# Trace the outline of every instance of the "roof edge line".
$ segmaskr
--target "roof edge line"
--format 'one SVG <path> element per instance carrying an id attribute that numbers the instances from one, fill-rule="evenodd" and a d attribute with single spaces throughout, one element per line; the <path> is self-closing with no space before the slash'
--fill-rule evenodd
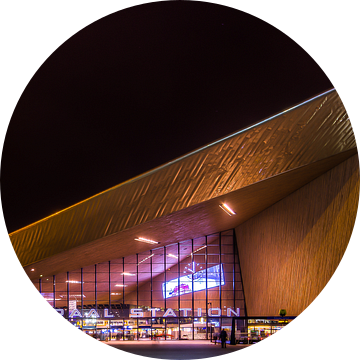
<path id="1" fill-rule="evenodd" d="M 335 91 L 335 87 L 331 89 L 326 91 L 313 97 L 298 104 L 260 121 L 253 124 L 236 132 L 210 143 L 182 156 L 139 175 L 103 191 L 81 201 L 46 217 L 10 233 L 7 235 L 11 236 L 34 225 L 44 221 L 61 213 L 67 211 L 76 206 L 108 192 L 124 185 L 141 179 L 149 175 L 186 158 L 199 152 L 205 149 L 215 145 L 221 142 L 229 139 L 249 130 L 259 125 L 267 122 L 299 107 L 320 97 Z"/>
<path id="2" fill-rule="evenodd" d="M 115 186 L 93 196 L 83 201 L 88 200 L 95 196 L 100 195 L 115 188 L 134 181 L 138 180 L 151 174 L 165 167 L 173 164 L 186 158 L 203 150 L 216 144 L 229 139 L 249 130 L 252 128 L 264 123 L 284 114 L 301 106 L 320 97 L 332 92 L 336 90 L 333 88 L 325 92 L 315 96 L 307 100 L 289 108 L 269 117 L 265 119 L 238 131 L 201 147 L 191 152 L 181 156 L 173 160 L 148 171 L 135 177 L 125 181 Z M 63 211 L 67 209 L 61 210 Z"/>
<path id="3" fill-rule="evenodd" d="M 318 95 L 298 104 L 269 117 L 263 120 L 253 124 L 236 132 L 226 136 L 213 142 L 203 146 L 191 152 L 181 156 L 171 161 L 159 166 L 140 175 L 124 182 L 109 189 L 104 191 L 105 192 L 114 188 L 121 186 L 126 183 L 130 182 L 135 181 L 151 174 L 165 167 L 175 163 L 184 159 L 205 149 L 221 142 L 229 139 L 249 130 L 252 128 L 264 123 L 284 114 L 301 106 L 320 97 L 332 92 L 336 90 L 333 88 Z M 98 194 L 93 196 L 101 195 L 101 193 Z"/>

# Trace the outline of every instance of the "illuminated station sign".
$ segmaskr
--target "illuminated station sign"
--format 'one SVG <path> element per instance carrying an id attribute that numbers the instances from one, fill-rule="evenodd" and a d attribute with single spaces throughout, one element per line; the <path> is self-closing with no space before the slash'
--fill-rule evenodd
<path id="1" fill-rule="evenodd" d="M 136 318 L 140 318 L 144 317 L 144 313 L 142 309 L 130 309 L 130 317 Z M 219 317 L 223 314 L 221 314 L 221 309 L 219 308 L 209 308 L 208 311 L 208 316 L 211 317 Z M 229 317 L 236 316 L 240 316 L 240 310 L 238 307 L 235 312 L 232 308 L 227 308 L 227 316 Z M 163 317 L 174 316 L 172 317 L 177 317 L 177 316 L 174 310 L 170 308 L 168 308 L 163 315 Z M 190 308 L 180 308 L 181 315 L 185 317 L 190 315 L 187 313 L 192 311 L 192 309 Z M 161 310 L 157 308 L 152 308 L 148 310 L 151 311 L 151 316 L 154 317 L 156 316 L 156 311 Z M 195 316 L 201 317 L 202 315 L 202 309 L 198 307 L 197 311 L 197 315 Z"/>
<path id="2" fill-rule="evenodd" d="M 103 316 L 100 316 L 98 311 L 96 309 L 92 309 L 83 314 L 77 309 L 72 310 L 69 315 L 69 318 L 79 317 L 80 318 L 97 318 L 101 317 L 106 318 L 112 318 L 115 316 L 109 313 L 108 309 L 105 308 L 104 310 Z M 131 318 L 138 318 L 149 317 L 144 315 L 144 310 L 141 308 L 131 308 L 129 316 Z M 233 309 L 229 307 L 226 310 L 226 317 L 240 317 L 240 308 Z M 209 308 L 207 315 L 210 317 L 218 317 L 222 316 L 221 308 Z M 176 317 L 179 316 L 175 313 L 178 311 L 171 308 L 167 308 L 162 317 Z M 192 309 L 190 308 L 180 308 L 179 311 L 181 312 L 180 316 L 190 316 Z M 151 317 L 155 317 L 158 315 L 156 313 L 161 310 L 158 308 L 151 308 L 147 310 L 151 313 Z M 196 316 L 200 317 L 203 316 L 202 309 L 198 308 L 196 311 Z M 55 310 L 63 316 L 65 313 L 63 309 L 57 309 Z"/>

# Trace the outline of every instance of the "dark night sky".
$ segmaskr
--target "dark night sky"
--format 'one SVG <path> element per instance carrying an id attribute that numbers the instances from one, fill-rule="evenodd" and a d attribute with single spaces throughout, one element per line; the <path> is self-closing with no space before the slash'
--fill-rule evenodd
<path id="1" fill-rule="evenodd" d="M 5 140 L 1 165 L 1 194 L 6 225 L 11 232 L 204 145 L 272 115 L 331 88 L 332 83 L 307 53 L 283 33 L 258 19 L 240 11 L 214 4 L 194 2 L 161 2 L 138 6 L 112 14 L 86 27 L 63 44 L 47 59 L 31 80 L 20 99 L 12 117 Z"/>

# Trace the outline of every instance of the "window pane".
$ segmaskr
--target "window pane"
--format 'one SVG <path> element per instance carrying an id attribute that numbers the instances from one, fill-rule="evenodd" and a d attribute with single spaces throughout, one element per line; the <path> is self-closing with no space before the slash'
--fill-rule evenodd
<path id="1" fill-rule="evenodd" d="M 221 237 L 221 243 L 222 247 L 224 245 L 229 245 L 233 246 L 233 237 L 232 233 L 231 235 L 226 235 L 222 234 Z"/>
<path id="2" fill-rule="evenodd" d="M 160 272 L 162 273 L 153 273 L 153 283 L 156 282 L 161 282 L 161 283 L 165 281 L 165 276 L 164 272 Z"/>
<path id="3" fill-rule="evenodd" d="M 208 255 L 213 255 L 211 254 L 218 255 L 219 253 L 219 246 L 217 245 L 208 245 L 207 247 L 207 251 Z"/>
<path id="4" fill-rule="evenodd" d="M 222 243 L 221 246 L 221 253 L 224 254 L 232 254 L 232 260 L 230 261 L 233 261 L 233 251 L 234 249 L 232 244 L 227 245 Z"/>
<path id="5" fill-rule="evenodd" d="M 136 275 L 137 271 L 137 264 L 133 263 L 129 263 L 125 262 L 124 269 L 124 273 Z M 129 276 L 131 275 L 126 275 Z"/>
<path id="6" fill-rule="evenodd" d="M 95 266 L 93 265 L 85 267 L 83 269 L 83 274 L 94 274 L 95 268 Z"/>
<path id="7" fill-rule="evenodd" d="M 208 254 L 207 259 L 208 257 L 208 264 L 219 264 L 220 260 L 220 259 L 219 255 Z"/>
<path id="8" fill-rule="evenodd" d="M 214 235 L 209 235 L 207 238 L 207 242 L 208 246 L 212 246 L 220 244 L 219 243 L 219 235 L 217 234 L 212 234 Z"/>
<path id="9" fill-rule="evenodd" d="M 137 264 L 137 259 L 136 254 L 132 254 L 134 255 L 126 256 L 124 259 L 125 263 L 132 264 Z"/>
<path id="10" fill-rule="evenodd" d="M 152 260 L 153 265 L 156 264 L 163 264 L 164 262 L 164 250 L 163 248 L 160 248 L 153 250 L 154 257 L 153 255 Z"/>
<path id="11" fill-rule="evenodd" d="M 96 274 L 96 279 L 98 284 L 101 283 L 108 283 L 109 281 L 109 274 L 108 272 L 104 273 L 98 272 Z"/>
<path id="12" fill-rule="evenodd" d="M 151 270 L 151 268 L 150 259 L 149 259 L 142 263 L 139 263 L 138 268 L 138 272 L 141 273 L 145 273 L 150 274 Z"/>
<path id="13" fill-rule="evenodd" d="M 120 260 L 115 260 L 111 261 L 110 270 L 112 274 L 121 273 L 123 272 L 123 263 L 122 259 Z"/>
<path id="14" fill-rule="evenodd" d="M 108 304 L 109 302 L 109 294 L 108 292 L 104 292 L 100 291 L 97 293 L 97 297 L 98 305 L 101 304 Z"/>
<path id="15" fill-rule="evenodd" d="M 109 271 L 109 264 L 108 262 L 104 262 L 104 263 L 97 264 L 97 269 L 96 269 L 98 274 L 103 273 L 108 273 Z"/>
<path id="16" fill-rule="evenodd" d="M 178 244 L 171 244 L 173 245 L 166 246 L 166 263 L 172 264 L 176 264 L 178 261 Z"/>
<path id="17" fill-rule="evenodd" d="M 188 241 L 181 242 L 180 245 L 180 255 L 184 256 L 185 255 L 190 255 L 192 251 L 192 241 L 190 240 L 186 240 Z"/>
<path id="18" fill-rule="evenodd" d="M 153 297 L 152 304 L 153 308 L 164 308 L 164 300 L 163 296 L 161 292 L 153 292 Z"/>

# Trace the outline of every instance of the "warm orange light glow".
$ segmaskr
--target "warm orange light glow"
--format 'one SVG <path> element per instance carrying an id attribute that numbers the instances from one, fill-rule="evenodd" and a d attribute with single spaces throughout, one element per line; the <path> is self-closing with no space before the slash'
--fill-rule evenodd
<path id="1" fill-rule="evenodd" d="M 236 215 L 236 214 L 227 204 L 223 204 L 218 206 L 230 216 Z"/>

